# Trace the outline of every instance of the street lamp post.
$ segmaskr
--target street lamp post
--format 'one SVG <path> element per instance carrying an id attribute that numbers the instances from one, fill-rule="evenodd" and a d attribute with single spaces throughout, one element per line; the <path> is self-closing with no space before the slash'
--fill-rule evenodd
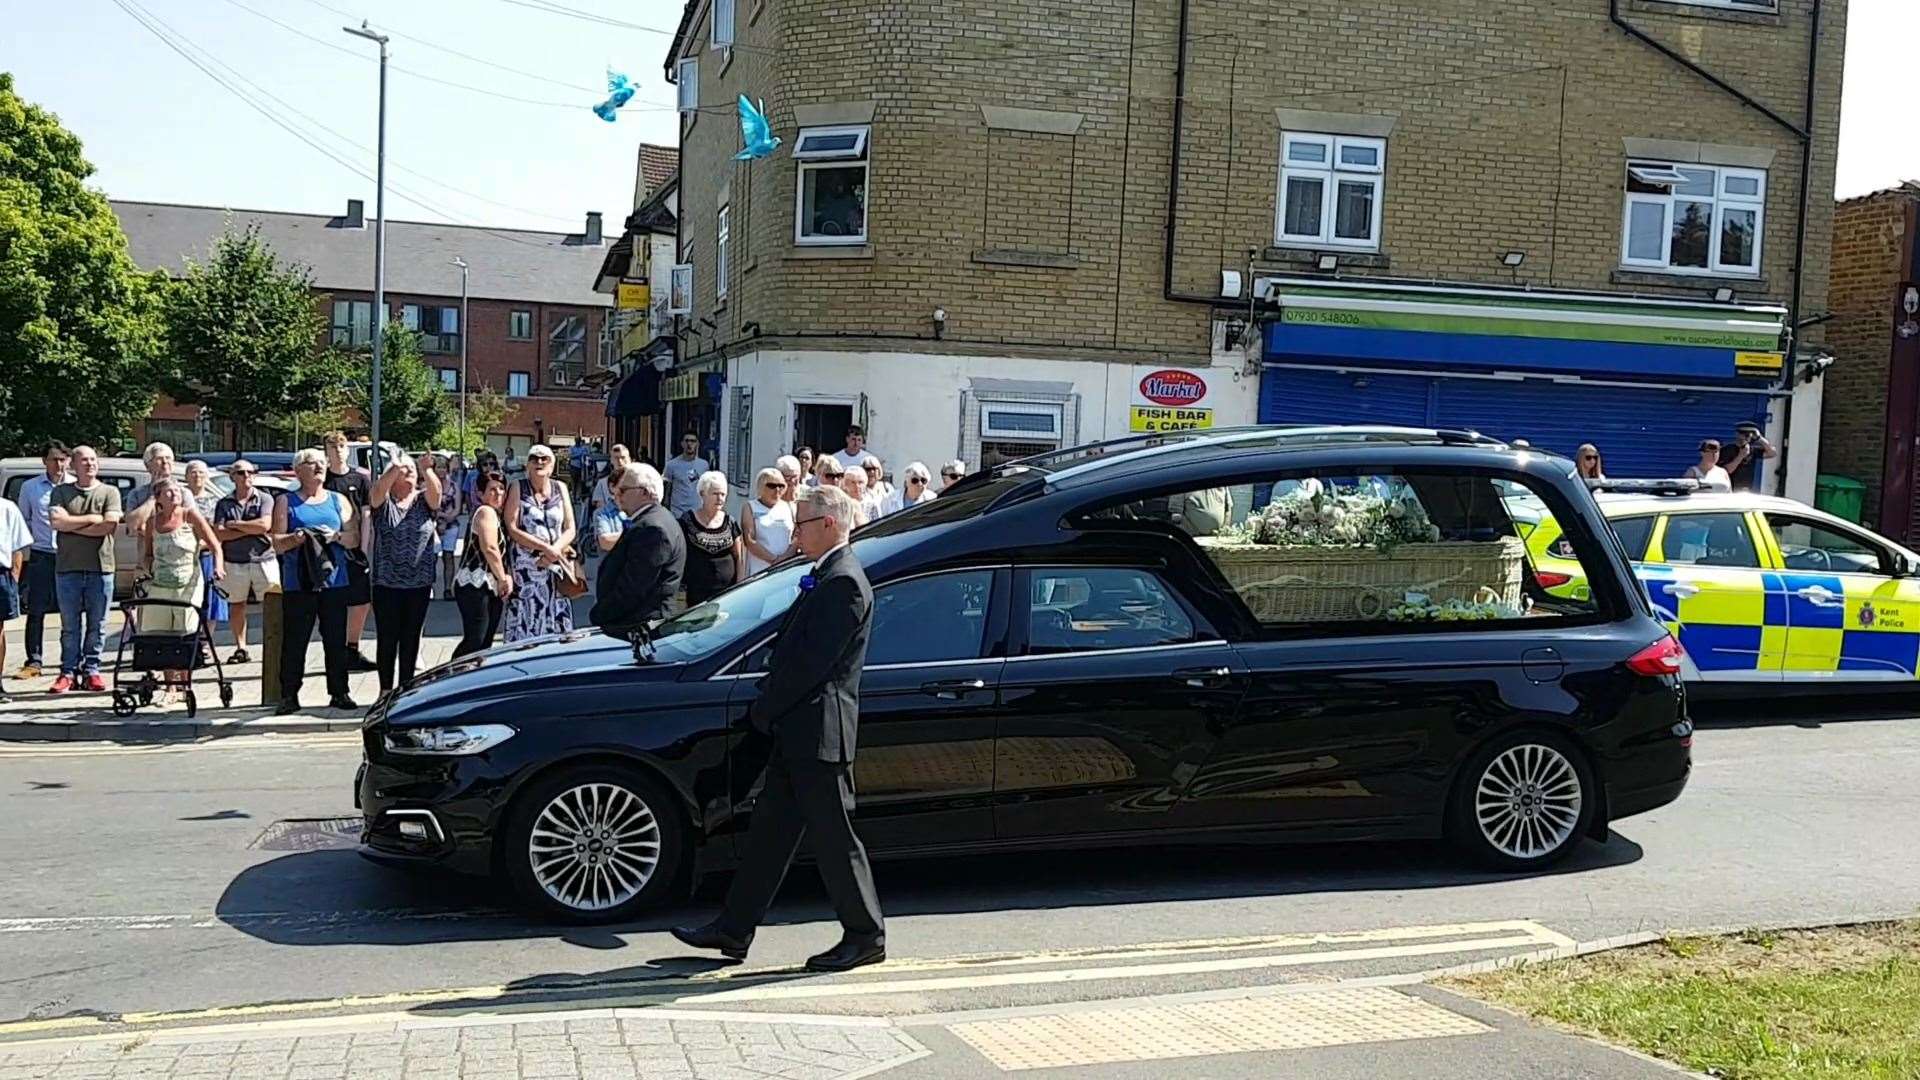
<path id="1" fill-rule="evenodd" d="M 360 28 L 342 27 L 348 34 L 375 42 L 379 47 L 378 131 L 376 153 L 376 200 L 374 286 L 374 316 L 372 341 L 370 443 L 368 461 L 375 476 L 383 471 L 381 448 L 381 402 L 384 335 L 387 312 L 384 296 L 384 229 L 386 96 L 389 37 L 372 32 L 364 20 Z"/>
<path id="2" fill-rule="evenodd" d="M 451 263 L 461 271 L 460 344 L 461 364 L 459 394 L 459 419 L 458 423 L 459 441 L 458 452 L 465 458 L 465 444 L 467 413 L 468 373 L 468 287 L 470 266 L 462 257 L 456 256 Z"/>

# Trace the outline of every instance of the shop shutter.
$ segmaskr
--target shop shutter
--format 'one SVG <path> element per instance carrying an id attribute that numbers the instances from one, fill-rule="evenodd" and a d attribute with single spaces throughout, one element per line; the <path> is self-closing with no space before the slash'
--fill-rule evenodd
<path id="1" fill-rule="evenodd" d="M 1771 401 L 1766 395 L 1567 384 L 1538 379 L 1515 381 L 1438 379 L 1435 419 L 1438 426 L 1468 428 L 1505 440 L 1524 438 L 1537 448 L 1570 456 L 1580 444 L 1591 442 L 1599 448 L 1609 477 L 1677 477 L 1698 459 L 1697 446 L 1703 437 L 1730 439 L 1738 423 L 1753 422 L 1765 426 Z"/>
<path id="2" fill-rule="evenodd" d="M 1425 377 L 1268 366 L 1262 373 L 1260 418 L 1263 423 L 1345 424 L 1377 424 L 1422 427 L 1432 426 L 1429 417 L 1432 379 Z"/>

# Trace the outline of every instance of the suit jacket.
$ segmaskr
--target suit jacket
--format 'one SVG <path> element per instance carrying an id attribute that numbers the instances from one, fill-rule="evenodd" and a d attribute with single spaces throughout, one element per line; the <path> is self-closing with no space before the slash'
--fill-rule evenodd
<path id="1" fill-rule="evenodd" d="M 863 570 L 848 546 L 833 552 L 813 574 L 814 586 L 802 592 L 785 619 L 748 718 L 756 728 L 775 737 L 779 750 L 790 759 L 849 764 L 855 759 L 861 675 L 867 651 L 872 613 L 872 592 Z"/>
<path id="2" fill-rule="evenodd" d="M 598 627 L 618 631 L 634 628 L 665 617 L 681 583 L 686 558 L 684 532 L 666 508 L 656 503 L 642 510 L 601 564 L 596 577 L 596 599 L 588 617 Z"/>

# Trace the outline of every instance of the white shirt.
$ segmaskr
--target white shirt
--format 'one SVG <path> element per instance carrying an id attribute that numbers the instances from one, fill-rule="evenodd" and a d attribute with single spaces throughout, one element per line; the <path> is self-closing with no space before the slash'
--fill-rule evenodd
<path id="1" fill-rule="evenodd" d="M 668 487 L 668 507 L 677 516 L 699 508 L 701 501 L 697 488 L 699 477 L 712 468 L 705 460 L 697 457 L 689 460 L 681 456 L 676 456 L 668 461 L 662 473 Z"/>
<path id="2" fill-rule="evenodd" d="M 894 489 L 885 499 L 883 505 L 883 515 L 897 512 L 907 507 L 905 489 Z M 937 496 L 929 485 L 922 492 L 918 499 L 914 500 L 912 505 L 917 505 L 934 500 Z"/>
<path id="3" fill-rule="evenodd" d="M 1717 464 L 1703 473 L 1697 465 L 1689 468 L 1686 477 L 1698 479 L 1705 488 L 1718 491 L 1731 492 L 1732 488 L 1729 473 Z"/>
<path id="4" fill-rule="evenodd" d="M 32 548 L 34 539 L 19 508 L 10 500 L 0 499 L 0 570 L 10 573 L 14 553 Z"/>
<path id="5" fill-rule="evenodd" d="M 750 502 L 747 508 L 752 514 L 754 539 L 760 546 L 777 555 L 786 552 L 792 541 L 794 520 L 793 505 L 782 499 L 769 508 L 757 499 Z M 747 571 L 750 575 L 766 568 L 772 564 L 759 558 L 749 547 L 746 552 Z"/>
<path id="6" fill-rule="evenodd" d="M 883 497 L 872 491 L 867 491 L 861 498 L 859 502 L 864 520 L 870 522 L 884 516 L 885 512 Z"/>
<path id="7" fill-rule="evenodd" d="M 845 469 L 850 470 L 864 467 L 864 462 L 873 455 L 864 450 L 856 453 L 850 453 L 844 449 L 833 452 L 831 456 Z"/>

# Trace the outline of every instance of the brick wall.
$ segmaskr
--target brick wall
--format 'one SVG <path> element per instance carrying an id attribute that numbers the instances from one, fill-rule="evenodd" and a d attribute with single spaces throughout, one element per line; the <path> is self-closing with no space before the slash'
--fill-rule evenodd
<path id="1" fill-rule="evenodd" d="M 1834 216 L 1830 303 L 1834 317 L 1827 327 L 1826 343 L 1837 359 L 1825 376 L 1822 424 L 1821 471 L 1848 476 L 1866 483 L 1865 521 L 1878 521 L 1886 436 L 1887 382 L 1893 329 L 1891 315 L 1896 287 L 1903 278 L 1901 263 L 1911 215 L 1920 212 L 1920 191 L 1888 191 L 1840 203 Z"/>
<path id="2" fill-rule="evenodd" d="M 690 342 L 689 355 L 742 339 L 741 324 L 756 320 L 766 334 L 928 338 L 933 307 L 949 311 L 945 348 L 1057 345 L 1085 354 L 1206 355 L 1206 308 L 1161 299 L 1178 9 L 1177 0 L 1032 0 L 1013 9 L 992 0 L 902 0 L 884 5 L 825 0 L 744 1 L 732 60 L 708 49 L 705 15 L 688 38 L 701 57 L 701 117 L 683 128 L 682 236 L 693 239 L 697 309 L 720 329 Z M 1605 2 L 1517 6 L 1506 0 L 1360 6 L 1337 0 L 1260 0 L 1244 5 L 1192 5 L 1175 268 L 1177 291 L 1212 295 L 1220 272 L 1273 245 L 1280 108 L 1392 115 L 1381 255 L 1365 272 L 1415 278 L 1703 297 L 1717 282 L 1619 273 L 1625 138 L 1662 138 L 1771 150 L 1761 278 L 1736 284 L 1744 298 L 1783 301 L 1790 295 L 1800 160 L 1795 137 L 1610 25 Z M 795 163 L 784 153 L 751 164 L 730 161 L 739 139 L 730 104 L 738 93 L 765 99 L 776 133 L 792 138 L 797 107 L 854 101 L 874 103 L 867 207 L 870 248 L 822 259 L 793 245 Z M 1622 5 L 1637 25 L 1798 122 L 1812 0 L 1783 0 L 1778 17 L 1631 0 Z M 1824 310 L 1846 5 L 1828 0 L 1821 44 L 1804 311 Z M 1073 135 L 989 130 L 983 104 L 1079 115 Z M 731 297 L 716 311 L 711 234 L 723 184 L 734 208 Z M 1009 248 L 1052 253 L 1045 265 L 1011 265 L 990 253 Z M 1510 249 L 1529 256 L 1516 276 L 1498 264 Z"/>

